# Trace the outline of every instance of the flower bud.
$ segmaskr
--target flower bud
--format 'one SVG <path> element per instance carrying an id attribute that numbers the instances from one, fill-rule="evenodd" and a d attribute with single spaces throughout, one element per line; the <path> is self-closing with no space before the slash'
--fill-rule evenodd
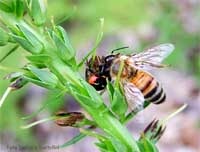
<path id="1" fill-rule="evenodd" d="M 156 142 L 155 143 L 160 139 L 164 132 L 166 128 L 166 126 L 164 126 L 161 124 L 160 124 L 159 120 L 154 119 L 145 129 L 144 132 L 145 137 L 151 140 L 152 141 Z M 142 137 L 139 138 L 142 139 Z"/>
<path id="2" fill-rule="evenodd" d="M 34 23 L 39 26 L 44 24 L 46 21 L 47 16 L 46 15 L 46 1 L 44 0 L 29 0 L 28 2 L 28 6 L 30 15 L 33 19 Z"/>
<path id="3" fill-rule="evenodd" d="M 15 80 L 15 81 L 11 83 L 9 87 L 13 90 L 15 90 L 19 89 L 25 85 L 28 81 L 21 77 Z"/>
<path id="4" fill-rule="evenodd" d="M 60 126 L 67 126 L 78 127 L 78 124 L 83 121 L 85 117 L 84 116 L 82 113 L 78 112 L 71 112 L 67 113 L 62 111 L 60 112 L 59 112 L 55 115 L 58 117 L 55 121 L 56 124 Z"/>

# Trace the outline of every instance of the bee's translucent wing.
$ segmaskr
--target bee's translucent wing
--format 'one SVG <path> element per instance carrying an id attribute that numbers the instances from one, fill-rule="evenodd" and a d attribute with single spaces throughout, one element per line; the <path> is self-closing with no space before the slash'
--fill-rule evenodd
<path id="1" fill-rule="evenodd" d="M 162 44 L 146 50 L 147 51 L 142 52 L 138 54 L 136 54 L 132 56 L 128 59 L 128 62 L 135 67 L 141 69 L 148 69 L 150 67 L 162 67 L 164 66 L 160 63 L 174 50 L 174 45 L 169 43 L 165 43 L 167 44 Z"/>
<path id="2" fill-rule="evenodd" d="M 143 109 L 144 102 L 145 100 L 143 95 L 141 91 L 136 87 L 135 86 L 135 85 L 130 82 L 126 82 L 128 81 L 122 83 L 124 91 L 124 94 L 126 98 L 128 104 L 128 108 L 129 107 L 131 111 L 139 111 Z"/>

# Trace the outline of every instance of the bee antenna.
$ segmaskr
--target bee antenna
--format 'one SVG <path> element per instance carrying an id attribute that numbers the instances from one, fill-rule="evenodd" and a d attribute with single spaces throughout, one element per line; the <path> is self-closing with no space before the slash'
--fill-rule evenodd
<path id="1" fill-rule="evenodd" d="M 125 49 L 130 47 L 126 46 L 123 46 L 125 47 L 122 47 L 112 50 L 111 54 L 113 54 L 115 51 Z"/>

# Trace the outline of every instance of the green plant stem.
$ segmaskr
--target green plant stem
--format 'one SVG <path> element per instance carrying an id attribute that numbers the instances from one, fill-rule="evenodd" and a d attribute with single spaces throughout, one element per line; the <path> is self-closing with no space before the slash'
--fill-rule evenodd
<path id="1" fill-rule="evenodd" d="M 133 152 L 139 152 L 139 150 L 135 141 L 132 136 L 128 131 L 110 112 L 106 110 L 106 106 L 102 103 L 102 106 L 98 108 L 95 109 L 90 107 L 82 101 L 79 101 L 77 98 L 77 100 L 82 107 L 92 116 L 94 120 L 101 129 L 111 136 L 112 136 L 118 139 L 124 144 L 127 146 L 128 151 Z M 67 73 L 68 69 L 68 68 L 61 60 L 60 62 L 56 61 L 53 66 L 54 69 L 60 74 L 62 74 L 62 79 L 66 79 L 66 83 L 70 80 L 75 83 L 79 86 L 80 85 L 78 81 L 75 81 L 79 79 L 73 77 L 73 78 L 69 76 L 76 75 L 71 69 L 72 74 Z M 78 78 L 81 79 L 81 78 L 82 77 Z M 98 101 L 101 102 L 103 101 Z M 59 62 L 59 66 L 58 64 Z"/>
<path id="2" fill-rule="evenodd" d="M 79 100 L 78 98 L 77 100 L 81 106 L 83 108 L 91 115 L 93 119 L 100 128 L 106 133 L 110 136 L 111 136 L 117 139 L 126 146 L 128 152 L 139 152 L 139 149 L 135 141 L 132 136 L 128 131 L 125 126 L 122 125 L 113 115 L 110 111 L 107 110 L 107 108 L 103 102 L 103 100 L 99 101 L 95 101 L 101 103 L 101 106 L 97 108 L 91 107 L 84 101 Z M 53 53 L 54 48 L 46 48 L 48 47 L 52 47 L 52 44 L 46 40 L 45 40 L 43 35 L 37 31 L 36 31 L 29 25 L 25 22 L 21 20 L 14 19 L 11 15 L 7 15 L 6 13 L 3 13 L 3 18 L 1 13 L 1 18 L 7 26 L 15 26 L 15 24 L 22 24 L 30 29 L 31 32 L 36 34 L 42 43 L 44 44 L 45 48 L 43 53 L 45 53 L 51 56 L 53 60 L 52 61 L 48 66 L 49 70 L 55 74 L 64 85 L 68 82 L 72 83 L 73 84 L 77 87 L 82 87 L 79 81 L 83 79 L 82 78 L 77 71 L 74 71 L 68 66 L 62 60 L 57 57 L 56 53 Z"/>

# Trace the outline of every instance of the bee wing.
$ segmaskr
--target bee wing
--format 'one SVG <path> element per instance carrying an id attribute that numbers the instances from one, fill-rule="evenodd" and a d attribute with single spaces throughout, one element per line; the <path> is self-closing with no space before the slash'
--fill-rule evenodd
<path id="1" fill-rule="evenodd" d="M 130 82 L 123 82 L 124 95 L 125 95 L 128 105 L 128 106 L 131 110 L 132 111 L 139 111 L 143 109 L 144 102 L 145 100 L 143 95 L 141 91 L 136 87 L 135 86 L 135 85 Z"/>
<path id="2" fill-rule="evenodd" d="M 165 66 L 161 64 L 164 59 L 174 50 L 174 45 L 169 43 L 165 43 L 167 44 L 162 44 L 146 50 L 146 51 L 134 55 L 129 58 L 128 62 L 135 67 L 141 69 L 147 69 L 151 67 L 155 67 L 159 68 Z"/>

